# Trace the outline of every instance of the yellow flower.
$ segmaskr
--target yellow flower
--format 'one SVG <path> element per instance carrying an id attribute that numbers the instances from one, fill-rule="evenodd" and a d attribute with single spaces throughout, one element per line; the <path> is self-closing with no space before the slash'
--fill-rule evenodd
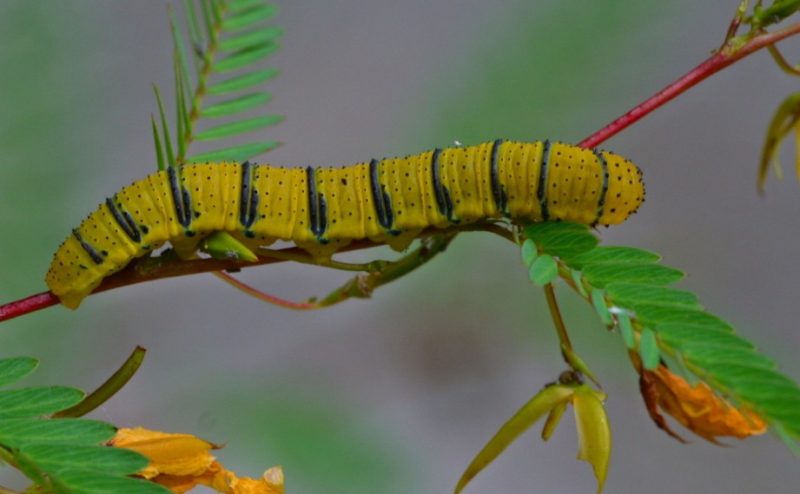
<path id="1" fill-rule="evenodd" d="M 114 438 L 108 442 L 110 446 L 134 450 L 148 458 L 151 462 L 138 473 L 139 476 L 164 486 L 176 494 L 184 494 L 199 485 L 205 485 L 223 494 L 284 494 L 284 476 L 280 466 L 273 467 L 265 471 L 260 479 L 238 478 L 235 473 L 224 468 L 209 451 L 220 447 L 190 434 L 168 433 L 139 428 L 119 429 Z"/>

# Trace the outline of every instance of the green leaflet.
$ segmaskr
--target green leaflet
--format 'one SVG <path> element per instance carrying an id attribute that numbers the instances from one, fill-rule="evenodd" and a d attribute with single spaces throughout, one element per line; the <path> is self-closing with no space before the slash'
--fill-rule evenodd
<path id="1" fill-rule="evenodd" d="M 648 370 L 654 370 L 660 365 L 660 353 L 656 339 L 655 333 L 650 328 L 644 328 L 641 332 L 639 344 L 639 354 L 641 358 L 643 367 Z"/>
<path id="2" fill-rule="evenodd" d="M 526 239 L 523 243 L 521 249 L 521 254 L 522 260 L 524 265 L 529 268 L 538 256 L 537 248 L 534 242 L 530 239 Z"/>
<path id="3" fill-rule="evenodd" d="M 551 255 L 544 255 L 538 256 L 530 266 L 529 273 L 530 280 L 536 284 L 542 286 L 552 282 L 558 275 L 558 265 Z"/>
<path id="4" fill-rule="evenodd" d="M 134 451 L 118 448 L 90 445 L 34 444 L 22 447 L 19 454 L 23 456 L 30 462 L 36 464 L 39 468 L 48 473 L 56 473 L 66 469 L 92 470 L 115 475 L 126 475 L 135 473 L 143 468 L 148 464 L 148 460 Z"/>
<path id="5" fill-rule="evenodd" d="M 257 130 L 261 128 L 273 125 L 283 120 L 283 117 L 278 115 L 266 115 L 232 122 L 213 127 L 197 134 L 194 138 L 199 141 L 219 139 Z"/>
<path id="6" fill-rule="evenodd" d="M 248 88 L 262 83 L 276 76 L 278 72 L 277 70 L 268 68 L 247 73 L 243 75 L 227 79 L 212 85 L 208 88 L 207 92 L 212 95 L 217 95 L 226 94 Z"/>
<path id="7" fill-rule="evenodd" d="M 166 162 L 169 167 L 175 167 L 176 165 L 175 153 L 172 144 L 172 139 L 170 134 L 169 127 L 166 117 L 166 115 L 159 91 L 157 86 L 153 86 L 154 93 L 156 97 L 159 111 L 164 147 L 166 154 Z M 160 148 L 158 142 L 156 148 Z M 161 163 L 162 159 L 159 159 L 159 163 Z"/>
<path id="8" fill-rule="evenodd" d="M 255 4 L 249 8 L 245 8 L 224 20 L 222 24 L 222 29 L 226 31 L 235 31 L 247 28 L 259 22 L 273 17 L 277 12 L 277 6 L 261 3 L 263 4 Z"/>
<path id="9" fill-rule="evenodd" d="M 605 300 L 605 296 L 603 290 L 599 289 L 594 289 L 591 293 L 591 300 L 596 312 L 605 326 L 609 328 L 613 326 L 614 322 Z"/>
<path id="10" fill-rule="evenodd" d="M 645 367 L 652 369 L 658 366 L 662 352 L 677 359 L 677 363 L 734 402 L 757 411 L 792 448 L 800 438 L 800 386 L 776 370 L 774 361 L 757 352 L 753 344 L 735 334 L 731 324 L 704 310 L 693 293 L 668 287 L 684 275 L 678 270 L 658 264 L 658 254 L 626 247 L 596 247 L 585 249 L 589 242 L 577 239 L 582 235 L 591 235 L 584 226 L 560 222 L 529 225 L 524 234 L 535 242 L 539 255 L 559 256 L 560 273 L 570 273 L 565 279 L 576 283 L 582 296 L 592 303 L 605 323 L 606 313 L 613 315 L 626 346 L 630 349 L 636 348 L 638 331 L 638 350 Z M 584 284 L 590 287 L 588 293 L 583 291 Z"/>
<path id="11" fill-rule="evenodd" d="M 636 345 L 636 341 L 634 331 L 629 316 L 624 312 L 617 315 L 617 319 L 619 328 L 623 341 L 628 349 L 633 349 Z"/>
<path id="12" fill-rule="evenodd" d="M 0 391 L 0 419 L 7 418 L 16 418 L 33 417 L 53 413 L 76 404 L 82 400 L 84 393 L 78 389 L 59 386 L 46 386 L 42 387 L 29 387 L 20 389 Z"/>
<path id="13" fill-rule="evenodd" d="M 264 93 L 253 93 L 224 101 L 208 106 L 201 110 L 201 115 L 204 117 L 215 118 L 225 116 L 250 110 L 269 101 L 270 97 Z"/>
<path id="14" fill-rule="evenodd" d="M 244 48 L 224 58 L 214 65 L 215 72 L 222 73 L 233 71 L 254 63 L 274 53 L 278 48 L 278 44 L 271 41 L 267 41 L 257 45 Z"/>
<path id="15" fill-rule="evenodd" d="M 569 259 L 569 265 L 576 269 L 580 269 L 585 265 L 592 264 L 615 263 L 654 263 L 660 261 L 660 256 L 654 253 L 648 251 L 630 247 L 612 246 L 600 246 Z"/>
<path id="16" fill-rule="evenodd" d="M 171 494 L 169 490 L 162 486 L 145 480 L 111 475 L 95 471 L 79 470 L 63 470 L 54 475 L 53 481 L 71 494 L 117 494 L 121 493 L 130 494 Z"/>
<path id="17" fill-rule="evenodd" d="M 227 5 L 229 10 L 232 12 L 238 12 L 255 6 L 263 3 L 263 0 L 230 0 Z"/>
<path id="18" fill-rule="evenodd" d="M 682 279 L 683 275 L 681 271 L 661 265 L 649 263 L 623 263 L 588 264 L 583 267 L 582 272 L 585 278 L 593 285 L 601 288 L 611 283 L 617 282 L 636 283 L 644 283 L 654 285 L 666 285 Z"/>
<path id="19" fill-rule="evenodd" d="M 569 223 L 552 223 L 546 222 L 529 225 L 525 230 L 526 236 L 537 244 L 540 250 L 545 251 L 551 255 L 559 257 L 567 257 L 579 255 L 595 247 L 598 242 L 597 238 L 590 234 L 586 226 Z M 556 225 L 555 228 L 549 225 Z"/>
<path id="20" fill-rule="evenodd" d="M 12 447 L 19 447 L 26 444 L 39 443 L 54 443 L 76 445 L 94 445 L 108 440 L 115 434 L 115 427 L 110 424 L 94 420 L 82 419 L 53 419 L 14 418 L 0 420 L 0 444 Z"/>
<path id="21" fill-rule="evenodd" d="M 280 144 L 275 141 L 264 141 L 225 148 L 210 152 L 197 154 L 187 158 L 187 162 L 202 162 L 225 161 L 234 161 L 241 162 L 274 148 Z"/>
<path id="22" fill-rule="evenodd" d="M 20 357 L 16 358 L 12 358 L 0 359 L 0 387 L 14 383 L 34 371 L 38 365 L 38 361 L 39 360 L 27 357 Z"/>
<path id="23" fill-rule="evenodd" d="M 651 303 L 680 306 L 699 309 L 701 308 L 696 295 L 690 292 L 661 286 L 638 283 L 618 282 L 606 284 L 605 290 L 614 304 L 631 308 L 635 308 L 637 304 L 647 303 Z"/>
<path id="24" fill-rule="evenodd" d="M 275 27 L 262 27 L 251 31 L 247 32 L 225 39 L 220 42 L 220 49 L 227 52 L 234 51 L 264 44 L 264 43 L 273 41 L 282 35 L 282 29 Z"/>
<path id="25" fill-rule="evenodd" d="M 685 348 L 692 345 L 705 344 L 723 347 L 750 349 L 754 350 L 755 346 L 750 342 L 739 337 L 730 331 L 711 328 L 707 326 L 681 323 L 664 323 L 656 325 L 655 330 L 661 342 L 669 346 L 676 347 Z"/>

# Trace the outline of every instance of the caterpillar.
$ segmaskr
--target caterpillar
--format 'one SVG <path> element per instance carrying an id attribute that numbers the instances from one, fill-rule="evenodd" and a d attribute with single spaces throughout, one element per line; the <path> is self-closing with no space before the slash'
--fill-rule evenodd
<path id="1" fill-rule="evenodd" d="M 293 168 L 228 162 L 185 165 L 151 174 L 109 197 L 68 236 L 55 253 L 45 280 L 50 290 L 68 308 L 76 307 L 106 277 L 168 241 L 181 259 L 195 257 L 203 239 L 214 232 L 227 232 L 250 249 L 268 245 L 278 240 L 290 241 L 316 258 L 328 258 L 355 239 L 368 239 L 403 251 L 423 230 L 469 224 L 480 220 L 508 218 L 511 222 L 564 220 L 593 225 L 620 224 L 636 211 L 645 197 L 641 170 L 617 154 L 547 141 L 521 142 L 498 140 L 478 145 L 438 149 L 411 156 L 363 162 L 340 168 Z"/>

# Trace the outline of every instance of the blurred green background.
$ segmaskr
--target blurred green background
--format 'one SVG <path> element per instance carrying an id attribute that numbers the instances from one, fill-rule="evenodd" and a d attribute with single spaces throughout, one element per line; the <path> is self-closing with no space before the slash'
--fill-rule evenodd
<path id="1" fill-rule="evenodd" d="M 541 292 L 528 284 L 514 247 L 487 235 L 466 234 L 430 266 L 377 292 L 371 301 L 353 301 L 320 313 L 297 313 L 261 304 L 204 275 L 126 288 L 89 298 L 77 312 L 55 307 L 2 325 L 2 355 L 32 355 L 44 361 L 34 381 L 94 388 L 139 344 L 150 349 L 144 366 L 128 387 L 93 416 L 122 425 L 191 432 L 227 446 L 218 457 L 240 473 L 255 476 L 272 464 L 284 465 L 290 493 L 352 493 L 450 492 L 470 459 L 511 413 L 563 367 Z M 738 1 L 481 1 L 301 0 L 281 3 L 276 23 L 285 29 L 281 51 L 267 62 L 283 72 L 268 88 L 274 97 L 268 110 L 288 117 L 264 136 L 285 143 L 263 159 L 276 164 L 344 164 L 376 157 L 409 154 L 459 141 L 469 144 L 499 138 L 580 140 L 694 65 L 719 44 Z M 43 278 L 52 253 L 71 228 L 108 195 L 155 169 L 148 116 L 155 110 L 150 83 L 171 89 L 171 49 L 164 1 L 113 2 L 4 0 L 0 5 L 0 272 L 0 300 L 10 301 L 45 289 Z M 707 308 L 728 318 L 794 377 L 800 378 L 797 292 L 800 195 L 793 180 L 769 183 L 766 198 L 755 194 L 755 170 L 765 128 L 774 108 L 798 83 L 778 71 L 764 52 L 711 79 L 605 145 L 637 162 L 645 172 L 648 200 L 641 212 L 624 226 L 601 231 L 604 242 L 653 249 L 690 275 L 681 286 L 697 291 Z M 602 329 L 589 307 L 561 289 L 574 344 L 600 377 L 607 392 L 615 445 L 606 492 L 796 492 L 800 473 L 790 452 L 772 437 L 755 438 L 720 449 L 698 440 L 684 447 L 655 428 L 648 418 L 620 340 Z M 594 492 L 590 467 L 576 462 L 574 428 L 567 421 L 547 446 L 530 433 L 470 485 L 466 492 Z M 296 299 L 324 293 L 346 279 L 328 270 L 285 265 L 247 270 L 241 278 L 271 292 Z"/>

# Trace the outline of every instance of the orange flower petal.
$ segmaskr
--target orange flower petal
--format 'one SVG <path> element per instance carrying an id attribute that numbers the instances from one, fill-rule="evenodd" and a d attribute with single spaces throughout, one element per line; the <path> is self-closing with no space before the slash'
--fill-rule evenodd
<path id="1" fill-rule="evenodd" d="M 654 372 L 643 370 L 642 379 L 649 387 L 645 399 L 649 407 L 654 403 L 688 429 L 714 444 L 717 436 L 729 436 L 741 438 L 764 433 L 767 429 L 766 423 L 756 414 L 748 410 L 737 408 L 716 394 L 709 386 L 702 382 L 692 385 L 661 364 Z M 670 433 L 668 427 L 664 427 L 653 417 L 657 424 Z"/>
<path id="2" fill-rule="evenodd" d="M 130 429 L 123 428 L 118 430 L 114 438 L 108 443 L 112 446 L 134 450 L 145 456 L 150 460 L 150 464 L 138 474 L 147 479 L 160 474 L 166 474 L 179 476 L 190 475 L 200 475 L 205 472 L 214 460 L 209 451 L 218 447 L 213 444 L 189 434 L 169 433 L 154 431 L 139 427 Z"/>
<path id="3" fill-rule="evenodd" d="M 137 474 L 165 487 L 175 494 L 184 494 L 199 485 L 207 486 L 222 494 L 284 494 L 284 478 L 281 466 L 273 467 L 265 471 L 261 479 L 239 478 L 216 461 L 209 451 L 219 447 L 189 434 L 166 433 L 139 428 L 133 429 L 120 429 L 108 445 L 116 447 L 131 449 L 144 455 L 150 460 L 150 464 Z"/>

